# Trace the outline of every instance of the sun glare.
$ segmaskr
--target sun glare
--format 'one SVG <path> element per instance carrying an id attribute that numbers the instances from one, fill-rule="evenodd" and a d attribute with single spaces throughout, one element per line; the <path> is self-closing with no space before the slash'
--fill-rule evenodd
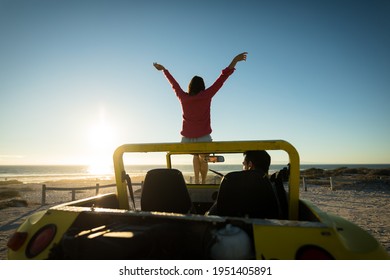
<path id="1" fill-rule="evenodd" d="M 113 127 L 103 119 L 101 119 L 100 122 L 90 127 L 89 132 L 89 142 L 88 140 L 89 148 L 91 153 L 90 158 L 89 169 L 89 173 L 98 175 L 99 174 L 107 174 L 112 173 L 112 155 L 115 148 L 115 133 Z"/>
<path id="2" fill-rule="evenodd" d="M 88 169 L 88 173 L 92 175 L 105 175 L 112 174 L 113 172 L 113 168 L 111 164 L 101 163 L 101 164 L 97 162 L 98 163 L 93 163 L 89 165 Z"/>

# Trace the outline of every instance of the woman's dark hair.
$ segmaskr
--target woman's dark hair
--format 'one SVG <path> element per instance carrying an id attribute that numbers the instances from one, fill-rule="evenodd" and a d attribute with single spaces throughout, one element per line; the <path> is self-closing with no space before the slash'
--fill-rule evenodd
<path id="1" fill-rule="evenodd" d="M 194 76 L 190 82 L 188 88 L 188 93 L 190 96 L 198 94 L 201 91 L 205 90 L 205 86 L 203 78 L 202 78 L 198 76 Z"/>

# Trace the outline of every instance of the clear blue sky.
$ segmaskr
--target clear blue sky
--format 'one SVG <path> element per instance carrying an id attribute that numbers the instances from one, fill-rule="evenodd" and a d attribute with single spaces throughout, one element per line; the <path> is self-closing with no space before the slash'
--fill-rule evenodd
<path id="1" fill-rule="evenodd" d="M 303 163 L 390 163 L 390 1 L 215 1 L 209 0 L 187 1 L 153 1 L 149 0 L 127 1 L 86 1 L 0 0 L 0 164 L 27 164 L 82 163 L 100 159 L 103 152 L 111 155 L 116 146 L 125 143 L 152 142 L 180 142 L 181 110 L 179 103 L 162 73 L 155 70 L 151 64 L 156 61 L 168 68 L 184 89 L 193 75 L 201 75 L 209 86 L 237 53 L 248 51 L 248 60 L 238 64 L 234 73 L 214 98 L 212 104 L 212 136 L 215 141 L 224 140 L 285 139 L 297 147 Z"/>

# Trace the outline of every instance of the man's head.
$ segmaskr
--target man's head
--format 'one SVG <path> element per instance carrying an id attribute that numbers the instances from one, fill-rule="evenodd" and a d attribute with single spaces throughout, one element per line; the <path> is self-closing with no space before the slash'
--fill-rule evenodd
<path id="1" fill-rule="evenodd" d="M 269 154 L 266 151 L 262 150 L 257 150 L 255 151 L 248 151 L 244 152 L 244 160 L 243 164 L 245 170 L 261 170 L 265 173 L 268 174 L 271 158 Z"/>

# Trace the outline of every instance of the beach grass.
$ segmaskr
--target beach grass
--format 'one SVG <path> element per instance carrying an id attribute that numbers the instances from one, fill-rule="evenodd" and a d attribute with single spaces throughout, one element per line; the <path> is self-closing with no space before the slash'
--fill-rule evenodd
<path id="1" fill-rule="evenodd" d="M 11 198 L 20 197 L 20 195 L 19 191 L 10 189 L 0 189 L 0 200 L 11 199 Z"/>
<path id="2" fill-rule="evenodd" d="M 12 189 L 8 188 L 3 188 L 1 189 L 0 190 L 0 210 L 10 207 L 26 207 L 28 204 L 26 200 L 19 198 L 21 197 L 21 193 L 17 190 Z"/>
<path id="3" fill-rule="evenodd" d="M 5 181 L 0 181 L 0 186 L 8 185 L 23 184 L 23 182 L 16 180 L 3 180 Z"/>

